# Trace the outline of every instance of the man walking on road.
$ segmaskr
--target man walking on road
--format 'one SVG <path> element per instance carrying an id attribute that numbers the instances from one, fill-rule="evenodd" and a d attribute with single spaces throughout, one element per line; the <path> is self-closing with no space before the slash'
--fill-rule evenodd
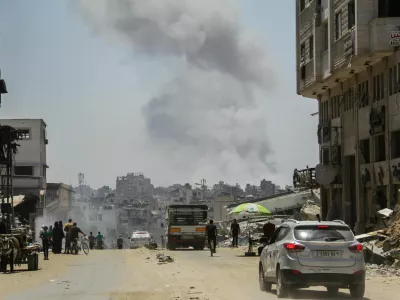
<path id="1" fill-rule="evenodd" d="M 66 223 L 64 227 L 65 235 L 65 247 L 64 254 L 69 254 L 70 252 L 71 245 L 69 235 L 69 229 L 73 226 L 72 219 L 69 219 L 67 225 Z"/>
<path id="2" fill-rule="evenodd" d="M 117 245 L 118 249 L 123 249 L 123 239 L 121 235 L 120 234 L 117 240 Z"/>
<path id="3" fill-rule="evenodd" d="M 40 238 L 42 239 L 42 244 L 44 256 L 44 260 L 49 260 L 48 256 L 49 254 L 49 248 L 51 240 L 51 234 L 48 230 L 48 227 L 46 226 L 44 226 L 43 230 L 40 234 Z"/>
<path id="4" fill-rule="evenodd" d="M 236 219 L 234 219 L 232 225 L 231 223 L 231 228 L 230 232 L 232 236 L 232 247 L 238 247 L 238 236 L 240 233 L 240 228 L 239 224 L 238 224 Z"/>
<path id="5" fill-rule="evenodd" d="M 89 239 L 89 247 L 91 251 L 94 247 L 95 243 L 95 237 L 94 237 L 92 232 L 90 232 Z"/>
<path id="6" fill-rule="evenodd" d="M 210 248 L 211 246 L 211 241 L 215 242 L 214 243 L 214 247 L 213 252 L 216 253 L 216 242 L 217 232 L 217 228 L 213 222 L 213 220 L 211 220 L 210 219 L 209 224 L 206 225 L 206 231 L 208 239 L 208 244 Z"/>

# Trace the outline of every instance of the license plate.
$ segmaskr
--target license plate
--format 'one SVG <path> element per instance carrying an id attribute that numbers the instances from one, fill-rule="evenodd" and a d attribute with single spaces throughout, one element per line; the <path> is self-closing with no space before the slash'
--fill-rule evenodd
<path id="1" fill-rule="evenodd" d="M 340 255 L 340 251 L 316 251 L 315 256 L 318 257 L 339 257 Z"/>

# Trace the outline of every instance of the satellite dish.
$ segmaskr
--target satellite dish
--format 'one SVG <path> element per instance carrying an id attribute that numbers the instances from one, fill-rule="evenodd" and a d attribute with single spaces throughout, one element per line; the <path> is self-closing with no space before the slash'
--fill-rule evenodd
<path id="1" fill-rule="evenodd" d="M 332 183 L 335 179 L 336 175 L 338 174 L 338 170 L 335 168 L 330 166 L 319 164 L 318 164 L 315 169 L 315 174 L 316 180 L 319 184 L 323 185 L 327 185 Z"/>

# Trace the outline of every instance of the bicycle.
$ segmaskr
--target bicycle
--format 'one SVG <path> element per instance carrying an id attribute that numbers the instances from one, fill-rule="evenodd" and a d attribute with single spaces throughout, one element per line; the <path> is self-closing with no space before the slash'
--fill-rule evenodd
<path id="1" fill-rule="evenodd" d="M 72 243 L 71 248 L 71 252 L 77 255 L 80 252 L 78 251 L 83 251 L 87 256 L 89 252 L 89 246 L 85 239 L 82 237 L 80 238 L 75 238 L 73 242 Z"/>

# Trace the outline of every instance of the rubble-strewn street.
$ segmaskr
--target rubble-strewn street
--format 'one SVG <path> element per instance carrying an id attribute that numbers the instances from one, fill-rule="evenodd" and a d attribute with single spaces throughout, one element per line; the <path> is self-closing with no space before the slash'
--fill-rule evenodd
<path id="1" fill-rule="evenodd" d="M 45 264 L 41 263 L 44 268 L 34 273 L 28 272 L 19 272 L 12 274 L 0 274 L 0 283 L 2 294 L 2 300 L 21 300 L 30 299 L 33 294 L 35 299 L 74 300 L 143 300 L 225 300 L 248 299 L 257 300 L 276 299 L 275 293 L 264 293 L 259 290 L 257 269 L 258 257 L 242 257 L 243 249 L 219 249 L 215 257 L 210 257 L 209 251 L 195 251 L 191 250 L 173 251 L 159 251 L 142 248 L 137 250 L 115 250 L 93 251 L 87 256 L 52 256 Z M 382 277 L 378 271 L 376 276 L 370 276 L 373 272 L 368 274 L 366 298 L 383 300 L 390 299 L 400 291 L 400 283 L 398 278 L 388 277 Z M 328 296 L 324 288 L 300 290 L 294 295 L 295 299 L 323 299 Z M 343 299 L 350 299 L 348 291 L 344 289 L 339 297 Z M 160 264 L 160 259 L 168 262 Z M 173 262 L 165 257 L 170 256 Z"/>

